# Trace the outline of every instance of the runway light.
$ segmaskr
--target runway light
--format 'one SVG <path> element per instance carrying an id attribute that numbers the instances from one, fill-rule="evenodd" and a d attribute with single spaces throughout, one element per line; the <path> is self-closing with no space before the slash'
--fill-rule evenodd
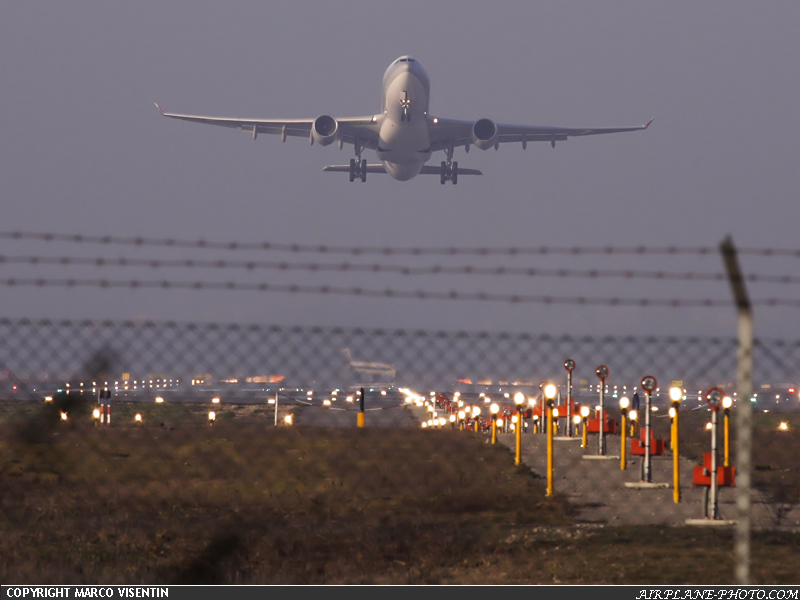
<path id="1" fill-rule="evenodd" d="M 67 420 L 68 418 L 68 417 L 67 413 L 62 411 L 61 414 L 61 419 L 63 420 Z"/>
<path id="2" fill-rule="evenodd" d="M 165 400 L 161 397 L 156 397 L 155 400 L 156 403 L 163 403 L 164 401 Z"/>
<path id="3" fill-rule="evenodd" d="M 710 422 L 708 422 L 705 427 L 705 429 L 709 431 L 712 430 L 712 423 Z"/>
<path id="4" fill-rule="evenodd" d="M 331 403 L 330 399 L 324 399 L 323 401 L 323 405 L 326 406 L 330 406 L 331 404 Z"/>
<path id="5" fill-rule="evenodd" d="M 216 397 L 212 399 L 212 403 L 218 404 L 219 402 L 220 404 L 220 398 L 218 397 Z"/>
<path id="6" fill-rule="evenodd" d="M 782 431 L 786 431 L 789 429 L 788 422 L 780 422 L 779 427 L 778 425 L 778 430 Z"/>
<path id="7" fill-rule="evenodd" d="M 100 410 L 98 409 L 94 409 L 93 412 L 93 418 L 95 419 L 99 419 L 100 417 Z"/>
<path id="8" fill-rule="evenodd" d="M 346 401 L 352 403 L 353 401 L 353 397 L 351 396 L 347 396 L 346 399 Z M 408 396 L 406 399 L 407 402 L 410 402 L 410 398 Z"/>
<path id="9" fill-rule="evenodd" d="M 44 400 L 46 401 L 44 402 L 52 402 L 53 398 L 52 396 L 46 396 Z"/>
<path id="10" fill-rule="evenodd" d="M 138 413 L 135 416 L 135 421 L 137 425 L 141 425 L 142 423 L 142 415 Z"/>
<path id="11" fill-rule="evenodd" d="M 210 423 L 213 423 L 215 421 L 216 415 L 214 411 L 210 411 L 208 414 L 208 419 Z"/>
<path id="12" fill-rule="evenodd" d="M 284 417 L 284 421 L 286 425 L 292 425 L 293 423 L 293 415 L 289 414 L 288 414 Z"/>
<path id="13" fill-rule="evenodd" d="M 381 394 L 382 396 L 386 396 L 386 394 L 387 394 L 385 390 L 381 390 Z"/>

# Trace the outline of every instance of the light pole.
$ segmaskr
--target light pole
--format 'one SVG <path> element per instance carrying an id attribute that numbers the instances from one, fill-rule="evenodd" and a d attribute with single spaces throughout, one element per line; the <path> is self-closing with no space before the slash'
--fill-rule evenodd
<path id="1" fill-rule="evenodd" d="M 651 455 L 651 394 L 657 387 L 657 380 L 651 376 L 646 376 L 642 379 L 641 384 L 646 393 L 645 422 L 645 449 L 644 472 L 644 481 L 648 482 L 652 482 Z"/>
<path id="2" fill-rule="evenodd" d="M 605 385 L 605 381 L 609 373 L 609 369 L 605 365 L 601 365 L 596 370 L 596 374 L 600 381 L 600 386 L 599 398 L 600 402 L 599 421 L 598 454 L 602 456 L 606 455 L 605 424 L 604 399 Z"/>
<path id="3" fill-rule="evenodd" d="M 711 519 L 718 519 L 718 513 L 717 448 L 717 412 L 725 394 L 720 389 L 715 387 L 708 390 L 705 395 L 706 401 L 709 405 L 712 411 L 711 432 L 711 484 L 710 489 L 711 501 L 709 510 Z"/>
<path id="4" fill-rule="evenodd" d="M 491 444 L 496 444 L 497 440 L 497 414 L 499 410 L 499 405 L 493 402 L 490 407 L 490 411 L 492 423 L 491 440 Z"/>
<path id="5" fill-rule="evenodd" d="M 683 390 L 677 386 L 670 389 L 670 397 L 672 401 L 672 406 L 670 410 L 670 416 L 672 417 L 671 438 L 671 444 L 673 452 L 673 489 L 674 487 L 673 497 L 674 503 L 679 503 L 681 498 L 680 491 L 680 483 L 679 444 L 679 408 L 680 402 L 683 396 Z"/>
<path id="6" fill-rule="evenodd" d="M 724 421 L 724 467 L 730 467 L 729 460 L 730 451 L 729 442 L 729 422 L 730 410 L 732 406 L 732 399 L 726 395 L 722 401 Z"/>
<path id="7" fill-rule="evenodd" d="M 582 442 L 581 447 L 585 449 L 588 445 L 588 435 L 587 431 L 588 427 L 588 417 L 590 413 L 590 407 L 583 405 L 580 410 L 580 415 L 582 418 Z"/>
<path id="8" fill-rule="evenodd" d="M 546 381 L 542 381 L 539 385 L 540 395 L 540 421 L 539 430 L 541 434 L 546 434 L 546 403 L 544 391 L 545 387 L 548 385 Z"/>
<path id="9" fill-rule="evenodd" d="M 553 402 L 558 390 L 553 384 L 548 384 L 544 390 L 547 408 L 547 489 L 546 494 L 548 497 L 553 495 L 554 491 L 553 486 L 553 433 L 552 420 Z"/>
<path id="10" fill-rule="evenodd" d="M 521 408 L 525 400 L 523 393 L 517 392 L 514 397 L 514 402 L 516 406 L 517 416 L 517 420 L 515 428 L 516 447 L 515 460 L 515 465 L 521 465 L 521 444 L 522 422 L 522 413 Z"/>
<path id="11" fill-rule="evenodd" d="M 572 373 L 576 366 L 575 360 L 567 359 L 564 363 L 564 367 L 567 372 L 567 387 L 566 402 L 567 406 L 566 419 L 566 436 L 571 437 L 573 433 L 572 424 Z"/>
<path id="12" fill-rule="evenodd" d="M 630 405 L 630 400 L 626 397 L 620 397 L 621 421 L 621 443 L 620 460 L 621 458 L 620 466 L 621 470 L 626 470 L 626 420 L 628 409 Z"/>

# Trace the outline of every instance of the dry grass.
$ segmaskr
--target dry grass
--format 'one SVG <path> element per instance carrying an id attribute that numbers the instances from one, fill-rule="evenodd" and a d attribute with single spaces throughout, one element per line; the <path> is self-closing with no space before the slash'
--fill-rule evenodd
<path id="1" fill-rule="evenodd" d="M 730 536 L 724 532 L 653 528 L 587 528 L 573 525 L 570 508 L 561 498 L 545 499 L 543 483 L 526 469 L 515 469 L 508 449 L 487 445 L 484 436 L 450 431 L 274 428 L 266 415 L 237 415 L 212 427 L 175 413 L 172 427 L 151 426 L 99 428 L 59 422 L 52 414 L 36 414 L 5 407 L 6 425 L 0 437 L 0 580 L 10 583 L 415 583 L 731 583 L 733 568 Z M 797 583 L 797 535 L 776 534 L 754 538 L 754 576 L 760 583 Z"/>

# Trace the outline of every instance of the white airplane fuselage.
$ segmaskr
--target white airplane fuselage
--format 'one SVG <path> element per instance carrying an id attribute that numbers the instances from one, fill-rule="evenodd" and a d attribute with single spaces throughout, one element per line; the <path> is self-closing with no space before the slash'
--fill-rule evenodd
<path id="1" fill-rule="evenodd" d="M 388 68 L 383 77 L 381 115 L 377 156 L 383 163 L 389 175 L 398 180 L 409 180 L 419 174 L 424 164 L 431 156 L 428 112 L 430 92 L 430 82 L 427 74 L 419 62 L 412 58 L 405 56 L 398 59 Z"/>

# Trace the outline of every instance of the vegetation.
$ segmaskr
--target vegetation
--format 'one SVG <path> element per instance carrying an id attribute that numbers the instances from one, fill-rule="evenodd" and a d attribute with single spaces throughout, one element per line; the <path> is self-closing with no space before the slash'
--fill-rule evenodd
<path id="1" fill-rule="evenodd" d="M 93 427 L 87 407 L 74 403 L 67 421 L 60 420 L 61 406 L 0 406 L 0 512 L 0 580 L 9 583 L 501 584 L 520 583 L 732 583 L 733 556 L 731 532 L 680 528 L 576 526 L 571 508 L 561 497 L 545 498 L 544 483 L 526 468 L 515 468 L 508 448 L 488 445 L 482 434 L 414 429 L 315 429 L 272 426 L 273 414 L 225 407 L 233 416 L 210 427 L 205 419 L 208 407 L 149 405 L 142 427 L 133 426 L 132 412 L 144 409 L 139 405 L 118 408 L 113 427 Z M 753 571 L 757 583 L 798 583 L 797 533 L 754 534 Z"/>

